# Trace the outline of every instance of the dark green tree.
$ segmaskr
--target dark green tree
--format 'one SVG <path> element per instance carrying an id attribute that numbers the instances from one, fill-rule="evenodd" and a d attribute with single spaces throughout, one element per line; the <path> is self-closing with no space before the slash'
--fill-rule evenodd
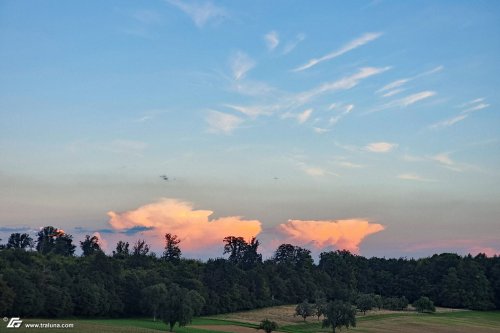
<path id="1" fill-rule="evenodd" d="M 462 289 L 460 280 L 458 276 L 457 269 L 454 267 L 450 267 L 447 272 L 447 274 L 443 277 L 441 291 L 439 295 L 440 301 L 442 306 L 454 308 L 462 307 L 463 302 L 462 297 L 466 292 Z"/>
<path id="2" fill-rule="evenodd" d="M 377 308 L 380 311 L 383 306 L 383 299 L 381 295 L 376 294 L 372 294 L 373 304 L 373 306 Z"/>
<path id="3" fill-rule="evenodd" d="M 436 311 L 434 304 L 428 297 L 423 296 L 413 303 L 413 307 L 415 307 L 416 311 L 421 312 L 419 313 L 427 312 L 431 313 Z"/>
<path id="4" fill-rule="evenodd" d="M 22 233 L 12 233 L 10 236 L 6 245 L 6 248 L 11 249 L 9 248 L 22 249 L 32 249 L 34 246 L 34 240 L 26 233 L 20 234 Z"/>
<path id="5" fill-rule="evenodd" d="M 41 253 L 44 254 L 50 253 L 54 249 L 55 245 L 55 239 L 65 233 L 52 226 L 46 226 L 37 233 L 37 241 L 36 250 Z"/>
<path id="6" fill-rule="evenodd" d="M 14 290 L 8 286 L 6 282 L 3 280 L 1 274 L 0 276 L 0 313 L 3 314 L 8 315 L 12 314 L 10 312 L 14 303 L 15 297 L 16 296 Z"/>
<path id="7" fill-rule="evenodd" d="M 265 319 L 266 320 L 262 320 L 257 329 L 259 330 L 263 330 L 267 333 L 270 333 L 278 329 L 279 327 L 277 323 L 276 322 Z"/>
<path id="8" fill-rule="evenodd" d="M 315 294 L 315 299 L 314 310 L 315 314 L 318 318 L 318 322 L 320 318 L 326 312 L 326 308 L 328 304 L 326 299 L 326 295 L 321 291 L 317 291 Z"/>
<path id="9" fill-rule="evenodd" d="M 65 256 L 73 256 L 76 246 L 72 244 L 72 236 L 65 233 L 62 229 L 58 229 L 52 226 L 47 226 L 38 232 L 37 244 L 36 247 L 37 251 L 43 254 L 53 253 Z"/>
<path id="10" fill-rule="evenodd" d="M 367 311 L 372 309 L 374 305 L 374 300 L 372 295 L 368 294 L 362 294 L 357 297 L 356 302 L 356 306 L 359 311 L 363 312 L 364 316 L 365 315 Z"/>
<path id="11" fill-rule="evenodd" d="M 116 244 L 116 249 L 117 250 L 113 251 L 113 257 L 124 258 L 130 255 L 129 244 L 128 242 L 118 241 L 117 246 Z"/>
<path id="12" fill-rule="evenodd" d="M 132 254 L 135 256 L 146 256 L 149 252 L 149 246 L 146 242 L 145 240 L 137 240 L 133 247 Z"/>
<path id="13" fill-rule="evenodd" d="M 315 315 L 315 308 L 309 303 L 307 299 L 301 303 L 296 306 L 294 315 L 302 317 L 305 323 L 307 317 L 309 317 Z"/>
<path id="14" fill-rule="evenodd" d="M 158 284 L 152 285 L 143 289 L 141 293 L 142 297 L 141 303 L 143 308 L 145 308 L 153 317 L 153 321 L 156 321 L 156 318 L 159 313 L 162 304 L 167 296 L 168 291 L 164 283 L 160 283 Z"/>
<path id="15" fill-rule="evenodd" d="M 166 245 L 165 246 L 165 250 L 163 253 L 163 258 L 168 261 L 172 262 L 176 262 L 180 260 L 181 254 L 181 250 L 179 246 L 179 245 L 181 241 L 178 237 L 177 235 L 173 235 L 169 233 L 166 233 L 165 236 Z"/>
<path id="16" fill-rule="evenodd" d="M 94 236 L 86 235 L 84 240 L 80 242 L 80 246 L 83 252 L 83 256 L 89 256 L 97 252 L 102 252 L 101 248 L 99 244 L 99 240 L 97 236 Z"/>
<path id="17" fill-rule="evenodd" d="M 356 326 L 356 309 L 349 303 L 336 300 L 328 304 L 325 314 L 325 318 L 322 323 L 322 327 L 325 328 L 332 327 L 333 332 L 335 333 L 337 328 L 341 329 L 344 325 L 347 328 Z"/>
<path id="18" fill-rule="evenodd" d="M 224 250 L 223 254 L 230 254 L 228 259 L 231 263 L 240 265 L 244 269 L 249 269 L 262 262 L 262 255 L 257 252 L 260 243 L 254 236 L 248 244 L 243 237 L 228 236 L 223 239 L 224 245 Z"/>
<path id="19" fill-rule="evenodd" d="M 168 287 L 168 291 L 160 307 L 160 311 L 162 319 L 169 327 L 171 333 L 176 323 L 180 326 L 184 326 L 192 321 L 192 317 L 200 312 L 204 302 L 204 300 L 202 296 L 194 290 L 190 291 L 176 284 L 172 284 Z"/>
<path id="20" fill-rule="evenodd" d="M 281 244 L 277 249 L 273 257 L 274 262 L 278 264 L 290 265 L 296 268 L 303 269 L 307 269 L 313 267 L 313 261 L 310 250 L 305 249 L 298 246 L 294 246 L 290 244 Z"/>

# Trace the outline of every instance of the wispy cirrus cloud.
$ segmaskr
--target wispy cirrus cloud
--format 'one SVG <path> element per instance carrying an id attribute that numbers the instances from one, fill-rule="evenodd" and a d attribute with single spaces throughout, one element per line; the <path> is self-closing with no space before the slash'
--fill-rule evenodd
<path id="1" fill-rule="evenodd" d="M 396 102 L 396 106 L 406 107 L 411 105 L 417 102 L 428 98 L 436 95 L 436 92 L 432 91 L 421 91 L 423 92 L 416 93 L 402 98 Z"/>
<path id="2" fill-rule="evenodd" d="M 321 85 L 308 91 L 302 92 L 296 96 L 296 100 L 300 103 L 304 103 L 308 102 L 317 97 L 323 94 L 340 90 L 345 90 L 350 89 L 358 85 L 361 80 L 368 78 L 375 75 L 380 74 L 390 69 L 390 67 L 364 67 L 359 69 L 357 73 L 344 77 L 336 81 L 324 83 Z"/>
<path id="3" fill-rule="evenodd" d="M 384 142 L 375 142 L 369 144 L 365 146 L 365 150 L 370 152 L 377 153 L 388 153 L 398 147 L 398 144 L 394 143 Z"/>
<path id="4" fill-rule="evenodd" d="M 315 109 L 310 108 L 303 111 L 304 112 L 296 113 L 287 112 L 283 114 L 282 114 L 281 118 L 284 119 L 291 118 L 295 118 L 299 124 L 303 124 L 304 123 L 309 119 L 312 114 L 314 110 Z"/>
<path id="5" fill-rule="evenodd" d="M 340 107 L 336 104 L 332 104 L 328 109 L 331 110 L 340 109 L 340 113 L 339 113 L 334 116 L 330 117 L 329 122 L 330 125 L 334 125 L 338 123 L 338 121 L 350 113 L 351 113 L 354 108 L 354 104 L 350 104 Z"/>
<path id="6" fill-rule="evenodd" d="M 208 1 L 202 2 L 174 0 L 165 0 L 170 4 L 176 7 L 181 10 L 191 18 L 197 27 L 203 28 L 208 22 L 216 22 L 221 20 L 228 16 L 228 12 L 225 8 L 214 5 L 213 3 Z"/>
<path id="7" fill-rule="evenodd" d="M 407 83 L 419 78 L 437 73 L 443 70 L 444 66 L 440 65 L 432 69 L 416 75 L 412 77 L 402 78 L 403 79 L 398 79 L 387 84 L 381 88 L 376 91 L 376 93 L 383 93 L 382 97 L 388 97 L 396 94 L 403 90 L 401 87 Z"/>
<path id="8" fill-rule="evenodd" d="M 268 116 L 272 114 L 273 112 L 273 107 L 271 106 L 242 106 L 236 105 L 227 104 L 223 105 L 234 110 L 242 113 L 246 115 L 251 118 L 255 118 L 259 116 L 264 115 Z"/>
<path id="9" fill-rule="evenodd" d="M 275 31 L 270 31 L 270 32 L 264 35 L 264 40 L 268 49 L 268 50 L 273 51 L 280 43 L 280 41 L 278 33 Z"/>
<path id="10" fill-rule="evenodd" d="M 466 119 L 469 116 L 466 114 L 461 114 L 429 125 L 430 130 L 431 129 L 439 129 L 449 127 L 453 125 Z"/>
<path id="11" fill-rule="evenodd" d="M 295 39 L 286 43 L 283 49 L 283 52 L 281 52 L 285 55 L 293 51 L 298 45 L 299 44 L 306 39 L 306 35 L 303 33 L 299 33 L 295 38 Z"/>
<path id="12" fill-rule="evenodd" d="M 336 164 L 344 168 L 355 169 L 364 168 L 365 166 L 360 164 L 354 163 L 347 161 L 340 161 L 336 162 Z"/>
<path id="13" fill-rule="evenodd" d="M 231 57 L 230 62 L 230 66 L 234 79 L 237 80 L 243 79 L 248 71 L 252 69 L 256 64 L 254 60 L 245 53 L 241 51 L 238 51 Z"/>
<path id="14" fill-rule="evenodd" d="M 322 62 L 333 59 L 348 52 L 366 44 L 380 37 L 383 33 L 366 33 L 358 38 L 351 41 L 343 46 L 339 49 L 319 58 L 314 58 L 310 59 L 307 63 L 292 70 L 295 72 L 303 71 L 317 65 Z"/>
<path id="15" fill-rule="evenodd" d="M 436 180 L 428 178 L 426 178 L 414 173 L 405 173 L 397 176 L 398 179 L 414 181 L 425 182 L 435 182 Z"/>
<path id="16" fill-rule="evenodd" d="M 437 94 L 435 91 L 431 91 L 427 90 L 428 91 L 423 91 L 409 95 L 382 105 L 366 112 L 363 114 L 368 114 L 382 111 L 393 108 L 404 108 L 434 96 Z"/>
<path id="17" fill-rule="evenodd" d="M 209 132 L 213 133 L 217 133 L 230 134 L 243 123 L 243 119 L 234 115 L 217 111 L 210 110 L 206 118 L 205 119 L 209 126 Z"/>
<path id="18" fill-rule="evenodd" d="M 406 89 L 395 89 L 388 91 L 389 92 L 383 94 L 382 97 L 390 97 L 398 94 L 404 91 Z"/>
<path id="19" fill-rule="evenodd" d="M 458 106 L 463 109 L 460 113 L 450 118 L 443 120 L 439 121 L 428 126 L 429 129 L 440 129 L 444 128 L 449 127 L 468 118 L 470 114 L 481 110 L 489 107 L 490 105 L 484 102 L 483 104 L 484 98 L 478 98 L 471 101 L 462 104 L 462 105 Z"/>

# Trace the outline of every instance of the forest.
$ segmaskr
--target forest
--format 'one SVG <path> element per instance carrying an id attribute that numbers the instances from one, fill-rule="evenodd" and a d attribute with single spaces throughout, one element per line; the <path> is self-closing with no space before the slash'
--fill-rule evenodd
<path id="1" fill-rule="evenodd" d="M 484 254 L 462 256 L 450 253 L 436 254 L 430 257 L 417 259 L 366 258 L 343 250 L 322 252 L 316 264 L 308 249 L 290 244 L 281 244 L 270 259 L 263 260 L 259 250 L 260 241 L 255 238 L 248 242 L 241 237 L 229 236 L 221 240 L 221 257 L 204 261 L 182 258 L 182 243 L 176 235 L 165 234 L 165 249 L 162 255 L 151 252 L 145 240 L 138 240 L 133 244 L 120 241 L 109 256 L 102 251 L 97 236 L 86 236 L 82 241 L 74 242 L 73 237 L 59 229 L 50 226 L 41 229 L 34 240 L 27 234 L 14 233 L 0 248 L 0 314 L 8 316 L 62 318 L 70 316 L 120 318 L 142 316 L 155 316 L 160 296 L 175 290 L 192 301 L 197 314 L 209 315 L 286 304 L 339 300 L 354 303 L 367 294 L 379 299 L 384 308 L 403 308 L 424 296 L 428 298 L 437 306 L 478 310 L 500 309 L 500 256 L 488 257 Z M 77 247 L 81 248 L 81 255 L 74 255 Z"/>

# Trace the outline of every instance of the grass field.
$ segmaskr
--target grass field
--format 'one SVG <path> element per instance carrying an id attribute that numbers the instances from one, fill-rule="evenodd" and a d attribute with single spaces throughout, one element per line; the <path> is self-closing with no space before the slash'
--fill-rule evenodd
<path id="1" fill-rule="evenodd" d="M 500 332 L 500 312 L 452 311 L 441 309 L 437 314 L 421 314 L 410 312 L 370 311 L 366 316 L 360 315 L 357 319 L 357 327 L 349 330 L 351 332 L 380 333 L 384 332 L 407 333 L 427 332 L 436 333 L 487 333 Z M 176 327 L 174 332 L 183 333 L 218 333 L 223 332 L 246 333 L 256 332 L 256 323 L 265 318 L 276 321 L 280 324 L 280 332 L 297 333 L 330 332 L 332 330 L 322 329 L 319 321 L 315 318 L 309 318 L 306 323 L 297 317 L 293 317 L 293 306 L 282 306 L 245 312 L 233 313 L 212 317 L 196 318 L 191 325 L 182 328 Z M 33 332 L 45 332 L 49 333 L 62 332 L 85 333 L 154 333 L 167 330 L 167 326 L 161 322 L 154 322 L 150 319 L 74 319 L 64 320 L 42 319 L 29 319 L 23 320 L 23 327 L 16 329 L 8 329 L 0 323 L 0 332 L 14 332 L 18 333 Z M 72 323 L 75 327 L 71 329 L 47 329 L 25 328 L 24 324 L 33 324 L 35 323 L 56 323 L 65 324 Z"/>

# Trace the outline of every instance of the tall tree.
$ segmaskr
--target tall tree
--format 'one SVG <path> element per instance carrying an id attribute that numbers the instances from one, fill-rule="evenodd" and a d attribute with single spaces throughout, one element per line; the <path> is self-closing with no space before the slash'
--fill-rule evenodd
<path id="1" fill-rule="evenodd" d="M 179 246 L 181 242 L 177 235 L 173 235 L 169 233 L 166 233 L 165 236 L 166 245 L 165 246 L 165 250 L 163 254 L 163 258 L 168 261 L 172 262 L 176 262 L 180 260 L 181 254 L 181 250 Z"/>
<path id="2" fill-rule="evenodd" d="M 12 233 L 10 236 L 6 245 L 6 248 L 10 248 L 25 249 L 30 248 L 31 250 L 34 246 L 34 242 L 33 238 L 29 236 L 30 235 L 26 233 L 20 234 L 22 233 Z"/>
<path id="3" fill-rule="evenodd" d="M 80 242 L 80 246 L 83 252 L 83 256 L 89 256 L 97 252 L 102 252 L 101 248 L 99 244 L 99 240 L 97 236 L 94 236 L 86 235 L 84 240 Z"/>
<path id="4" fill-rule="evenodd" d="M 322 327 L 332 327 L 333 333 L 335 333 L 338 327 L 340 331 L 343 326 L 347 328 L 356 326 L 356 316 L 355 318 L 356 310 L 350 303 L 346 303 L 338 300 L 329 303 L 325 315 L 325 319 L 323 320 Z"/>

